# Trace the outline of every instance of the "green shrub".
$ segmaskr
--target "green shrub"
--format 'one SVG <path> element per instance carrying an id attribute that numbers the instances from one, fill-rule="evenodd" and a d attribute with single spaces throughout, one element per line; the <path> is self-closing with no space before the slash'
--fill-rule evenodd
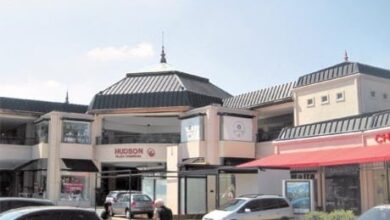
<path id="1" fill-rule="evenodd" d="M 318 211 L 310 212 L 306 214 L 305 213 L 304 220 L 355 220 L 356 218 L 352 211 L 348 210 L 335 210 L 330 213 Z"/>
<path id="2" fill-rule="evenodd" d="M 328 214 L 326 212 L 314 211 L 315 212 L 310 212 L 306 214 L 305 213 L 304 220 L 327 220 L 327 218 Z"/>
<path id="3" fill-rule="evenodd" d="M 350 210 L 335 210 L 328 214 L 328 219 L 326 220 L 355 220 L 356 218 L 352 211 Z"/>

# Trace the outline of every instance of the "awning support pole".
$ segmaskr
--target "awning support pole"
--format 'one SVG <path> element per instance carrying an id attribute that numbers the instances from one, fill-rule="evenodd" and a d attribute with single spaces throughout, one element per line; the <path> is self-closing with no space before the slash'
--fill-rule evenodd
<path id="1" fill-rule="evenodd" d="M 181 177 L 179 174 L 177 178 L 178 180 L 178 220 L 181 220 L 181 190 L 182 192 L 181 187 Z"/>
<path id="2" fill-rule="evenodd" d="M 94 186 L 95 190 L 95 198 L 94 205 L 95 211 L 96 213 L 97 205 L 96 207 L 97 193 L 97 189 L 98 191 L 97 187 L 97 183 L 98 179 L 97 181 L 98 175 L 98 173 L 95 173 L 95 188 Z"/>
<path id="3" fill-rule="evenodd" d="M 217 169 L 216 178 L 216 208 L 219 208 L 220 206 L 219 196 L 220 194 L 220 178 L 219 171 L 220 173 L 219 169 Z"/>
<path id="4" fill-rule="evenodd" d="M 389 180 L 389 176 L 388 163 L 389 162 L 385 161 L 386 177 L 387 194 L 387 203 L 389 203 L 390 201 L 390 195 Z"/>
<path id="5" fill-rule="evenodd" d="M 131 219 L 131 208 L 132 198 L 131 187 L 131 183 L 132 177 L 131 179 L 132 173 L 130 169 L 129 172 L 129 199 L 130 197 L 129 204 L 129 212 L 128 210 L 129 215 L 129 219 Z"/>

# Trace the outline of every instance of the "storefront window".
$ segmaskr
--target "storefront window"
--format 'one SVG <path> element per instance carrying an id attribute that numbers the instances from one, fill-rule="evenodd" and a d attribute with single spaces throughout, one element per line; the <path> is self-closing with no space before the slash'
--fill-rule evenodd
<path id="1" fill-rule="evenodd" d="M 49 121 L 43 121 L 41 122 L 36 124 L 35 126 L 36 136 L 39 143 L 48 143 L 48 139 L 49 125 Z"/>
<path id="2" fill-rule="evenodd" d="M 336 209 L 340 209 L 351 210 L 356 214 L 360 214 L 360 207 L 361 209 L 360 200 L 360 189 L 359 166 L 350 165 L 352 166 L 341 166 L 329 167 L 325 168 L 325 182 L 326 204 L 326 211 L 332 211 Z"/>
<path id="3" fill-rule="evenodd" d="M 165 201 L 166 201 L 166 186 L 167 182 L 166 178 L 150 178 L 146 177 L 142 179 L 142 192 L 146 194 L 152 198 L 153 200 L 157 199 L 161 199 Z"/>
<path id="4" fill-rule="evenodd" d="M 236 196 L 236 183 L 235 176 L 231 174 L 221 174 L 219 177 L 219 189 L 220 193 L 219 198 L 219 205 L 222 205 L 235 198 Z"/>
<path id="5" fill-rule="evenodd" d="M 90 122 L 71 121 L 67 120 L 63 122 L 63 142 L 66 143 L 75 143 L 86 144 L 90 144 Z"/>
<path id="6" fill-rule="evenodd" d="M 61 178 L 61 193 L 60 198 L 61 200 L 74 201 L 82 201 L 89 200 L 89 177 L 88 173 L 68 172 L 63 172 Z"/>

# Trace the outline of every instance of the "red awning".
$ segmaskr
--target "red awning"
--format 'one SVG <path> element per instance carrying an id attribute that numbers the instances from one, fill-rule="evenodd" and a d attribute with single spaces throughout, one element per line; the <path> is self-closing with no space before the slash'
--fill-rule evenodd
<path id="1" fill-rule="evenodd" d="M 239 165 L 238 167 L 264 167 L 287 168 L 285 167 L 294 168 L 300 168 L 313 167 L 328 166 L 339 165 L 354 164 L 378 162 L 390 160 L 390 143 L 381 145 L 366 147 L 358 147 L 335 149 L 313 151 L 311 152 L 303 152 L 279 154 L 273 155 L 255 160 L 250 162 Z"/>

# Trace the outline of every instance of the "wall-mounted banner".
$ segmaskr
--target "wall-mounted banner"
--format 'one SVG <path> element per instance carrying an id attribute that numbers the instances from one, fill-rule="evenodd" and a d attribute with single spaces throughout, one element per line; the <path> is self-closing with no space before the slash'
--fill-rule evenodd
<path id="1" fill-rule="evenodd" d="M 202 140 L 203 138 L 203 116 L 196 116 L 198 117 L 194 117 L 181 120 L 181 142 L 196 141 Z"/>
<path id="2" fill-rule="evenodd" d="M 247 118 L 228 116 L 223 116 L 222 118 L 222 122 L 221 126 L 222 130 L 221 135 L 222 135 L 221 139 L 224 140 L 245 141 L 253 141 L 252 133 L 253 129 L 252 124 L 252 120 L 251 118 Z"/>
<path id="3" fill-rule="evenodd" d="M 297 180 L 283 180 L 283 196 L 289 199 L 293 207 L 294 213 L 297 214 L 302 214 L 307 213 L 311 211 L 314 211 L 314 197 L 313 180 L 304 180 L 301 179 Z"/>

